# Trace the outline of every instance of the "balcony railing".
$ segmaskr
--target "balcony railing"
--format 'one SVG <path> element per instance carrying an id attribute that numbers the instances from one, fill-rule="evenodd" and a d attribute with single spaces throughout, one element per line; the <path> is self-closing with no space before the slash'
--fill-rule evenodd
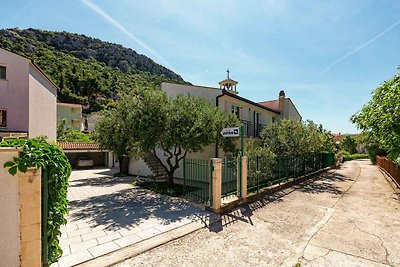
<path id="1" fill-rule="evenodd" d="M 260 124 L 256 124 L 256 123 L 244 120 L 240 120 L 243 124 L 244 137 L 250 137 L 257 138 L 261 138 L 261 136 L 260 134 L 262 130 L 266 125 Z"/>

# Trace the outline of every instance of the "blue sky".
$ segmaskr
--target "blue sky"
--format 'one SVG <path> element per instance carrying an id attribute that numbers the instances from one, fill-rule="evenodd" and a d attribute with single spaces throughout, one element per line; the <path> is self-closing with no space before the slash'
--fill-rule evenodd
<path id="1" fill-rule="evenodd" d="M 371 91 L 398 72 L 400 61 L 400 0 L 323 0 L 286 1 L 282 0 L 245 1 L 206 1 L 100 0 L 47 1 L 35 0 L 14 0 L 3 3 L 0 24 L 1 28 L 17 27 L 22 29 L 30 27 L 48 30 L 75 32 L 121 44 L 149 57 L 180 74 L 184 79 L 194 84 L 215 87 L 226 75 L 226 69 L 230 69 L 232 78 L 239 81 L 238 88 L 240 95 L 255 101 L 263 101 L 277 98 L 279 90 L 283 89 L 294 102 L 304 119 L 311 119 L 333 132 L 350 133 L 358 132 L 348 118 L 371 99 Z"/>

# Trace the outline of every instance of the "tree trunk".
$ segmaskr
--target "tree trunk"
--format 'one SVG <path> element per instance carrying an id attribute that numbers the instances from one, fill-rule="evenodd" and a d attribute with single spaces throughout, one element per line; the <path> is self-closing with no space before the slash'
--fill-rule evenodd
<path id="1" fill-rule="evenodd" d="M 168 181 L 170 185 L 174 185 L 174 179 L 173 181 L 175 171 L 178 169 L 177 165 L 174 166 L 169 169 L 171 170 L 167 170 L 168 177 Z"/>
<path id="2" fill-rule="evenodd" d="M 128 174 L 129 170 L 129 163 L 130 159 L 129 157 L 121 156 L 123 157 L 118 157 L 119 161 L 119 163 L 120 173 L 127 174 Z"/>
<path id="3" fill-rule="evenodd" d="M 170 185 L 174 185 L 173 174 L 173 172 L 168 172 L 168 182 Z"/>

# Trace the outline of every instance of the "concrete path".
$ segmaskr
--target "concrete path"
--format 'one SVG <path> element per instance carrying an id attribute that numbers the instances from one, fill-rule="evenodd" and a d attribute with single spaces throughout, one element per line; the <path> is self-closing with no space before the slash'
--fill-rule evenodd
<path id="1" fill-rule="evenodd" d="M 189 205 L 185 200 L 159 195 L 147 190 L 132 187 L 133 177 L 122 177 L 118 178 L 112 177 L 113 171 L 108 169 L 93 169 L 91 170 L 78 170 L 73 172 L 70 178 L 70 185 L 68 191 L 70 213 L 67 217 L 67 225 L 61 228 L 62 234 L 60 244 L 64 253 L 62 258 L 54 266 L 72 266 L 120 249 L 183 226 L 190 224 L 197 224 L 197 229 L 204 227 L 208 214 L 204 211 Z"/>
<path id="2" fill-rule="evenodd" d="M 337 171 L 320 175 L 318 181 L 309 181 L 302 185 L 284 190 L 262 200 L 234 211 L 222 217 L 221 222 L 208 229 L 199 230 L 187 236 L 154 249 L 121 263 L 116 266 L 201 266 L 346 266 L 400 266 L 400 194 L 393 189 L 378 169 L 367 161 L 347 162 Z"/>

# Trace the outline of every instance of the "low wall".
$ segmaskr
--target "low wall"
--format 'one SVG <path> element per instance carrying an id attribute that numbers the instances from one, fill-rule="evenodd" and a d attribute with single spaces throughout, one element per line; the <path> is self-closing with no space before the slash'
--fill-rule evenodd
<path id="1" fill-rule="evenodd" d="M 41 266 L 41 170 L 30 169 L 25 173 L 17 173 L 14 177 L 7 173 L 7 169 L 3 168 L 4 163 L 11 160 L 19 155 L 20 150 L 13 148 L 0 148 L 0 213 L 2 217 L 0 221 L 0 252 L 1 266 L 28 266 L 30 267 Z"/>
<path id="2" fill-rule="evenodd" d="M 390 176 L 394 183 L 400 188 L 400 167 L 399 167 L 393 162 L 387 158 L 385 157 L 376 156 L 376 164 L 389 176 Z"/>

